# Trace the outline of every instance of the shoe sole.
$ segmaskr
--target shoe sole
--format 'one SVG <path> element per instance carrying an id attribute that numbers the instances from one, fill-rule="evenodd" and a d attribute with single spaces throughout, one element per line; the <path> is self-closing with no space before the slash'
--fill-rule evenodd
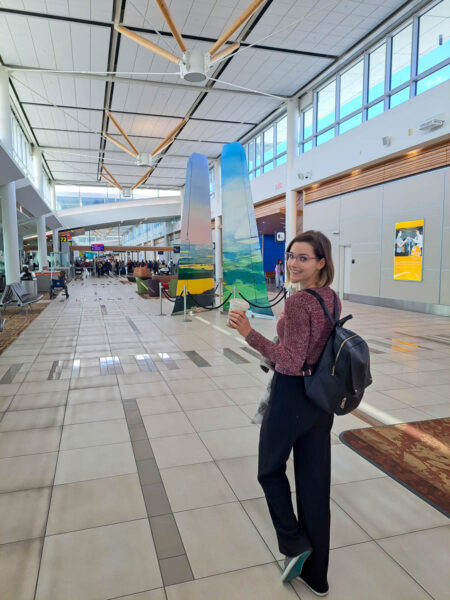
<path id="1" fill-rule="evenodd" d="M 304 552 L 300 555 L 292 560 L 284 571 L 281 578 L 282 582 L 286 583 L 298 577 L 301 573 L 305 562 L 310 555 L 312 551 L 310 550 Z"/>
<path id="2" fill-rule="evenodd" d="M 308 584 L 299 576 L 298 575 L 298 579 L 311 591 L 316 595 L 322 597 L 327 596 L 329 592 L 328 590 L 325 592 L 318 592 L 315 590 Z"/>

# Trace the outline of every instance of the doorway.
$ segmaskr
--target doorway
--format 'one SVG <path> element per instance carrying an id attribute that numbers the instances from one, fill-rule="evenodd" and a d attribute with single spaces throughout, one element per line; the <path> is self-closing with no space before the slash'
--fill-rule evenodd
<path id="1" fill-rule="evenodd" d="M 341 300 L 348 297 L 351 292 L 351 278 L 352 256 L 351 245 L 343 245 L 339 247 L 339 272 L 338 293 Z"/>

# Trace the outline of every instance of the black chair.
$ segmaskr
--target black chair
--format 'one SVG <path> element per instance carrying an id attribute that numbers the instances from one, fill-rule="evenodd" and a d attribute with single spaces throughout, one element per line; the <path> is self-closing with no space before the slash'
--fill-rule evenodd
<path id="1" fill-rule="evenodd" d="M 21 308 L 27 308 L 29 305 L 31 311 L 31 304 L 38 301 L 43 297 L 42 295 L 36 296 L 25 291 L 19 282 L 18 282 L 7 285 L 0 299 L 0 308 L 3 309 L 10 305 L 15 305 Z"/>

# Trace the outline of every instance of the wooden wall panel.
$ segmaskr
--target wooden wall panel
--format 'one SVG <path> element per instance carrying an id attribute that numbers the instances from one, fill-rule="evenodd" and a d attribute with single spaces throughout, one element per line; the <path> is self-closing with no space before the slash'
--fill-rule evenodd
<path id="1" fill-rule="evenodd" d="M 392 160 L 388 162 L 370 167 L 354 174 L 345 175 L 339 178 L 304 190 L 304 204 L 313 202 L 387 182 L 445 166 L 450 164 L 450 142 L 447 141 L 439 145 L 422 150 L 417 152 L 413 151 L 404 156 Z"/>
<path id="2" fill-rule="evenodd" d="M 285 208 L 285 196 L 281 196 L 283 197 L 276 198 L 266 202 L 262 202 L 254 206 L 255 212 L 255 216 L 257 219 L 263 217 L 278 213 Z"/>

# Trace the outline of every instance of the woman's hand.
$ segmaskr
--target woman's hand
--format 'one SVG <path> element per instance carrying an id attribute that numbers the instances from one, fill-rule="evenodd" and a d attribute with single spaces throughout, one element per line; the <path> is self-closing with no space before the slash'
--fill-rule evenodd
<path id="1" fill-rule="evenodd" d="M 229 322 L 231 327 L 235 329 L 244 337 L 248 335 L 252 329 L 249 321 L 246 315 L 243 311 L 233 310 L 229 310 Z"/>

